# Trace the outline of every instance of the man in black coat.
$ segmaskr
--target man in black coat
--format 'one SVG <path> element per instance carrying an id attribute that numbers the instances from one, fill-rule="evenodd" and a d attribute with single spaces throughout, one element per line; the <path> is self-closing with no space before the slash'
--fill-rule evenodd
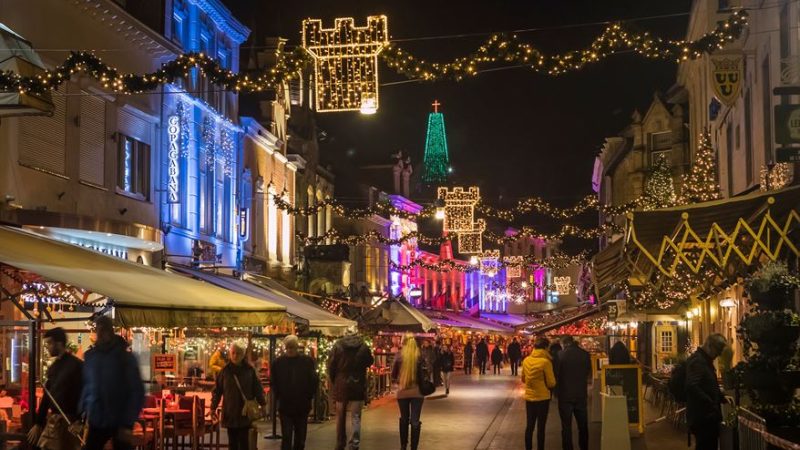
<path id="1" fill-rule="evenodd" d="M 572 421 L 573 415 L 577 424 L 579 436 L 579 450 L 588 450 L 588 383 L 592 374 L 590 354 L 579 347 L 571 336 L 564 336 L 561 341 L 563 349 L 559 354 L 556 373 L 557 379 L 556 387 L 557 391 L 559 412 L 562 425 L 562 450 L 573 450 L 572 433 Z"/>
<path id="2" fill-rule="evenodd" d="M 725 337 L 720 334 L 713 334 L 708 337 L 703 346 L 697 349 L 688 359 L 686 363 L 686 405 L 687 421 L 690 431 L 695 435 L 696 443 L 696 450 L 717 450 L 722 416 L 720 404 L 724 402 L 724 397 L 720 390 L 713 361 L 722 353 L 727 344 Z"/>
<path id="3" fill-rule="evenodd" d="M 303 450 L 305 446 L 308 416 L 311 409 L 313 398 L 317 391 L 319 380 L 317 374 L 314 360 L 308 356 L 299 352 L 299 341 L 296 335 L 288 335 L 284 340 L 285 353 L 274 361 L 271 372 L 271 386 L 278 404 L 282 431 L 282 441 L 281 450 Z"/>
<path id="4" fill-rule="evenodd" d="M 519 364 L 522 357 L 521 347 L 519 343 L 516 338 L 513 338 L 512 342 L 508 345 L 507 350 L 507 355 L 511 366 L 511 370 L 512 376 L 517 376 Z"/>
<path id="5" fill-rule="evenodd" d="M 361 414 L 366 396 L 367 385 L 366 370 L 375 362 L 372 353 L 362 338 L 353 332 L 339 339 L 333 346 L 328 363 L 328 372 L 332 389 L 332 396 L 336 404 L 336 417 L 337 435 L 336 450 L 344 450 L 349 443 L 350 450 L 358 450 L 360 443 Z M 351 432 L 349 440 L 346 426 L 346 419 L 349 411 L 351 418 Z"/>
<path id="6" fill-rule="evenodd" d="M 474 351 L 473 349 L 472 342 L 468 341 L 464 349 L 464 374 L 471 374 L 472 367 L 473 363 L 473 355 Z"/>
<path id="7" fill-rule="evenodd" d="M 488 346 L 484 338 L 482 338 L 476 347 L 476 356 L 478 361 L 480 374 L 486 374 L 486 370 L 489 353 Z"/>

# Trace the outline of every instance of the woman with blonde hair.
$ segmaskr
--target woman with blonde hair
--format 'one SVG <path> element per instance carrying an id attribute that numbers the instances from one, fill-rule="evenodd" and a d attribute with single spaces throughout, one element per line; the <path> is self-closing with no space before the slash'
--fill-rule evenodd
<path id="1" fill-rule="evenodd" d="M 406 450 L 408 445 L 409 431 L 409 425 L 411 432 L 411 450 L 417 450 L 420 438 L 421 426 L 420 417 L 424 396 L 421 392 L 419 386 L 420 379 L 428 377 L 421 353 L 414 336 L 409 333 L 404 337 L 403 346 L 395 360 L 392 371 L 392 379 L 398 383 L 397 400 L 400 411 L 399 427 L 400 433 L 401 449 Z"/>

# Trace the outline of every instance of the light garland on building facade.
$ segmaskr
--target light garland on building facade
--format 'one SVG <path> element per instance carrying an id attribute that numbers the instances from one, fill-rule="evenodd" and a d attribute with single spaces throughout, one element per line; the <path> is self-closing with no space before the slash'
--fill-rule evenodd
<path id="1" fill-rule="evenodd" d="M 781 189 L 789 185 L 793 180 L 793 168 L 791 163 L 777 163 L 774 167 L 770 168 L 764 165 L 761 166 L 760 173 L 760 181 L 759 185 L 760 191 L 776 190 Z"/>
<path id="2" fill-rule="evenodd" d="M 524 255 L 516 257 L 511 261 L 504 259 L 496 263 L 499 269 L 513 270 L 528 267 L 534 268 L 561 269 L 576 265 L 582 265 L 586 263 L 587 254 L 585 251 L 575 255 L 571 255 L 559 254 L 544 258 L 538 258 L 534 255 Z M 417 267 L 438 272 L 448 272 L 454 270 L 461 272 L 472 272 L 480 268 L 476 265 L 469 264 L 465 261 L 445 259 L 433 263 L 429 263 L 420 258 L 412 261 L 408 264 L 397 264 L 390 261 L 390 267 L 396 270 L 403 271 L 409 271 Z"/>

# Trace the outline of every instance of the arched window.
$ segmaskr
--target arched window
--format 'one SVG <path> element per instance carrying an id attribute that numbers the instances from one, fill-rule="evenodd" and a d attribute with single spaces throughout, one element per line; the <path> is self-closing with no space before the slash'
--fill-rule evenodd
<path id="1" fill-rule="evenodd" d="M 290 265 L 291 261 L 290 260 L 291 244 L 293 237 L 291 234 L 291 218 L 287 211 L 283 210 L 281 214 L 281 262 L 285 265 Z M 288 203 L 290 202 L 288 195 L 284 195 L 283 200 Z"/>
<path id="2" fill-rule="evenodd" d="M 307 230 L 306 230 L 308 237 L 316 237 L 315 230 L 316 216 L 313 214 L 309 214 L 307 217 Z M 313 187 L 309 186 L 307 190 L 307 207 L 313 207 L 315 198 Z"/>

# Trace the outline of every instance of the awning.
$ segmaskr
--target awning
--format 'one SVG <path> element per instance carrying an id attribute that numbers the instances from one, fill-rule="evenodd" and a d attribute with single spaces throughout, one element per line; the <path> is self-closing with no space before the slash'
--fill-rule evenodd
<path id="1" fill-rule="evenodd" d="M 596 305 L 596 306 L 577 308 L 573 310 L 563 312 L 553 316 L 554 320 L 550 320 L 546 317 L 539 318 L 517 326 L 515 329 L 537 334 L 546 332 L 574 322 L 580 320 L 599 314 L 602 310 L 603 305 Z"/>
<path id="2" fill-rule="evenodd" d="M 630 274 L 630 269 L 624 258 L 624 239 L 618 239 L 599 252 L 592 260 L 592 270 L 593 282 L 597 288 L 601 300 L 605 300 L 611 297 L 614 293 L 612 287 L 618 283 L 627 279 Z"/>
<path id="3" fill-rule="evenodd" d="M 278 283 L 266 277 L 246 274 L 244 280 L 181 266 L 169 265 L 170 269 L 193 277 L 219 287 L 253 297 L 285 307 L 288 315 L 297 323 L 307 326 L 309 330 L 316 331 L 329 336 L 339 336 L 344 334 L 347 329 L 356 326 L 356 322 L 335 315 L 284 288 Z"/>
<path id="4" fill-rule="evenodd" d="M 360 322 L 363 327 L 386 331 L 398 331 L 427 332 L 437 327 L 428 317 L 405 301 L 397 299 L 388 299 L 375 308 L 364 313 L 361 318 Z"/>
<path id="5" fill-rule="evenodd" d="M 514 329 L 495 322 L 489 319 L 472 317 L 458 312 L 429 310 L 421 310 L 425 315 L 438 324 L 449 327 L 457 328 L 465 330 L 489 333 L 510 334 L 514 334 Z"/>
<path id="6" fill-rule="evenodd" d="M 114 308 L 114 319 L 118 325 L 128 327 L 258 327 L 280 322 L 285 316 L 285 308 L 277 304 L 230 291 L 155 268 L 116 258 L 78 246 L 62 242 L 26 231 L 0 225 L 0 262 L 38 275 L 47 280 L 69 284 L 107 297 Z"/>

